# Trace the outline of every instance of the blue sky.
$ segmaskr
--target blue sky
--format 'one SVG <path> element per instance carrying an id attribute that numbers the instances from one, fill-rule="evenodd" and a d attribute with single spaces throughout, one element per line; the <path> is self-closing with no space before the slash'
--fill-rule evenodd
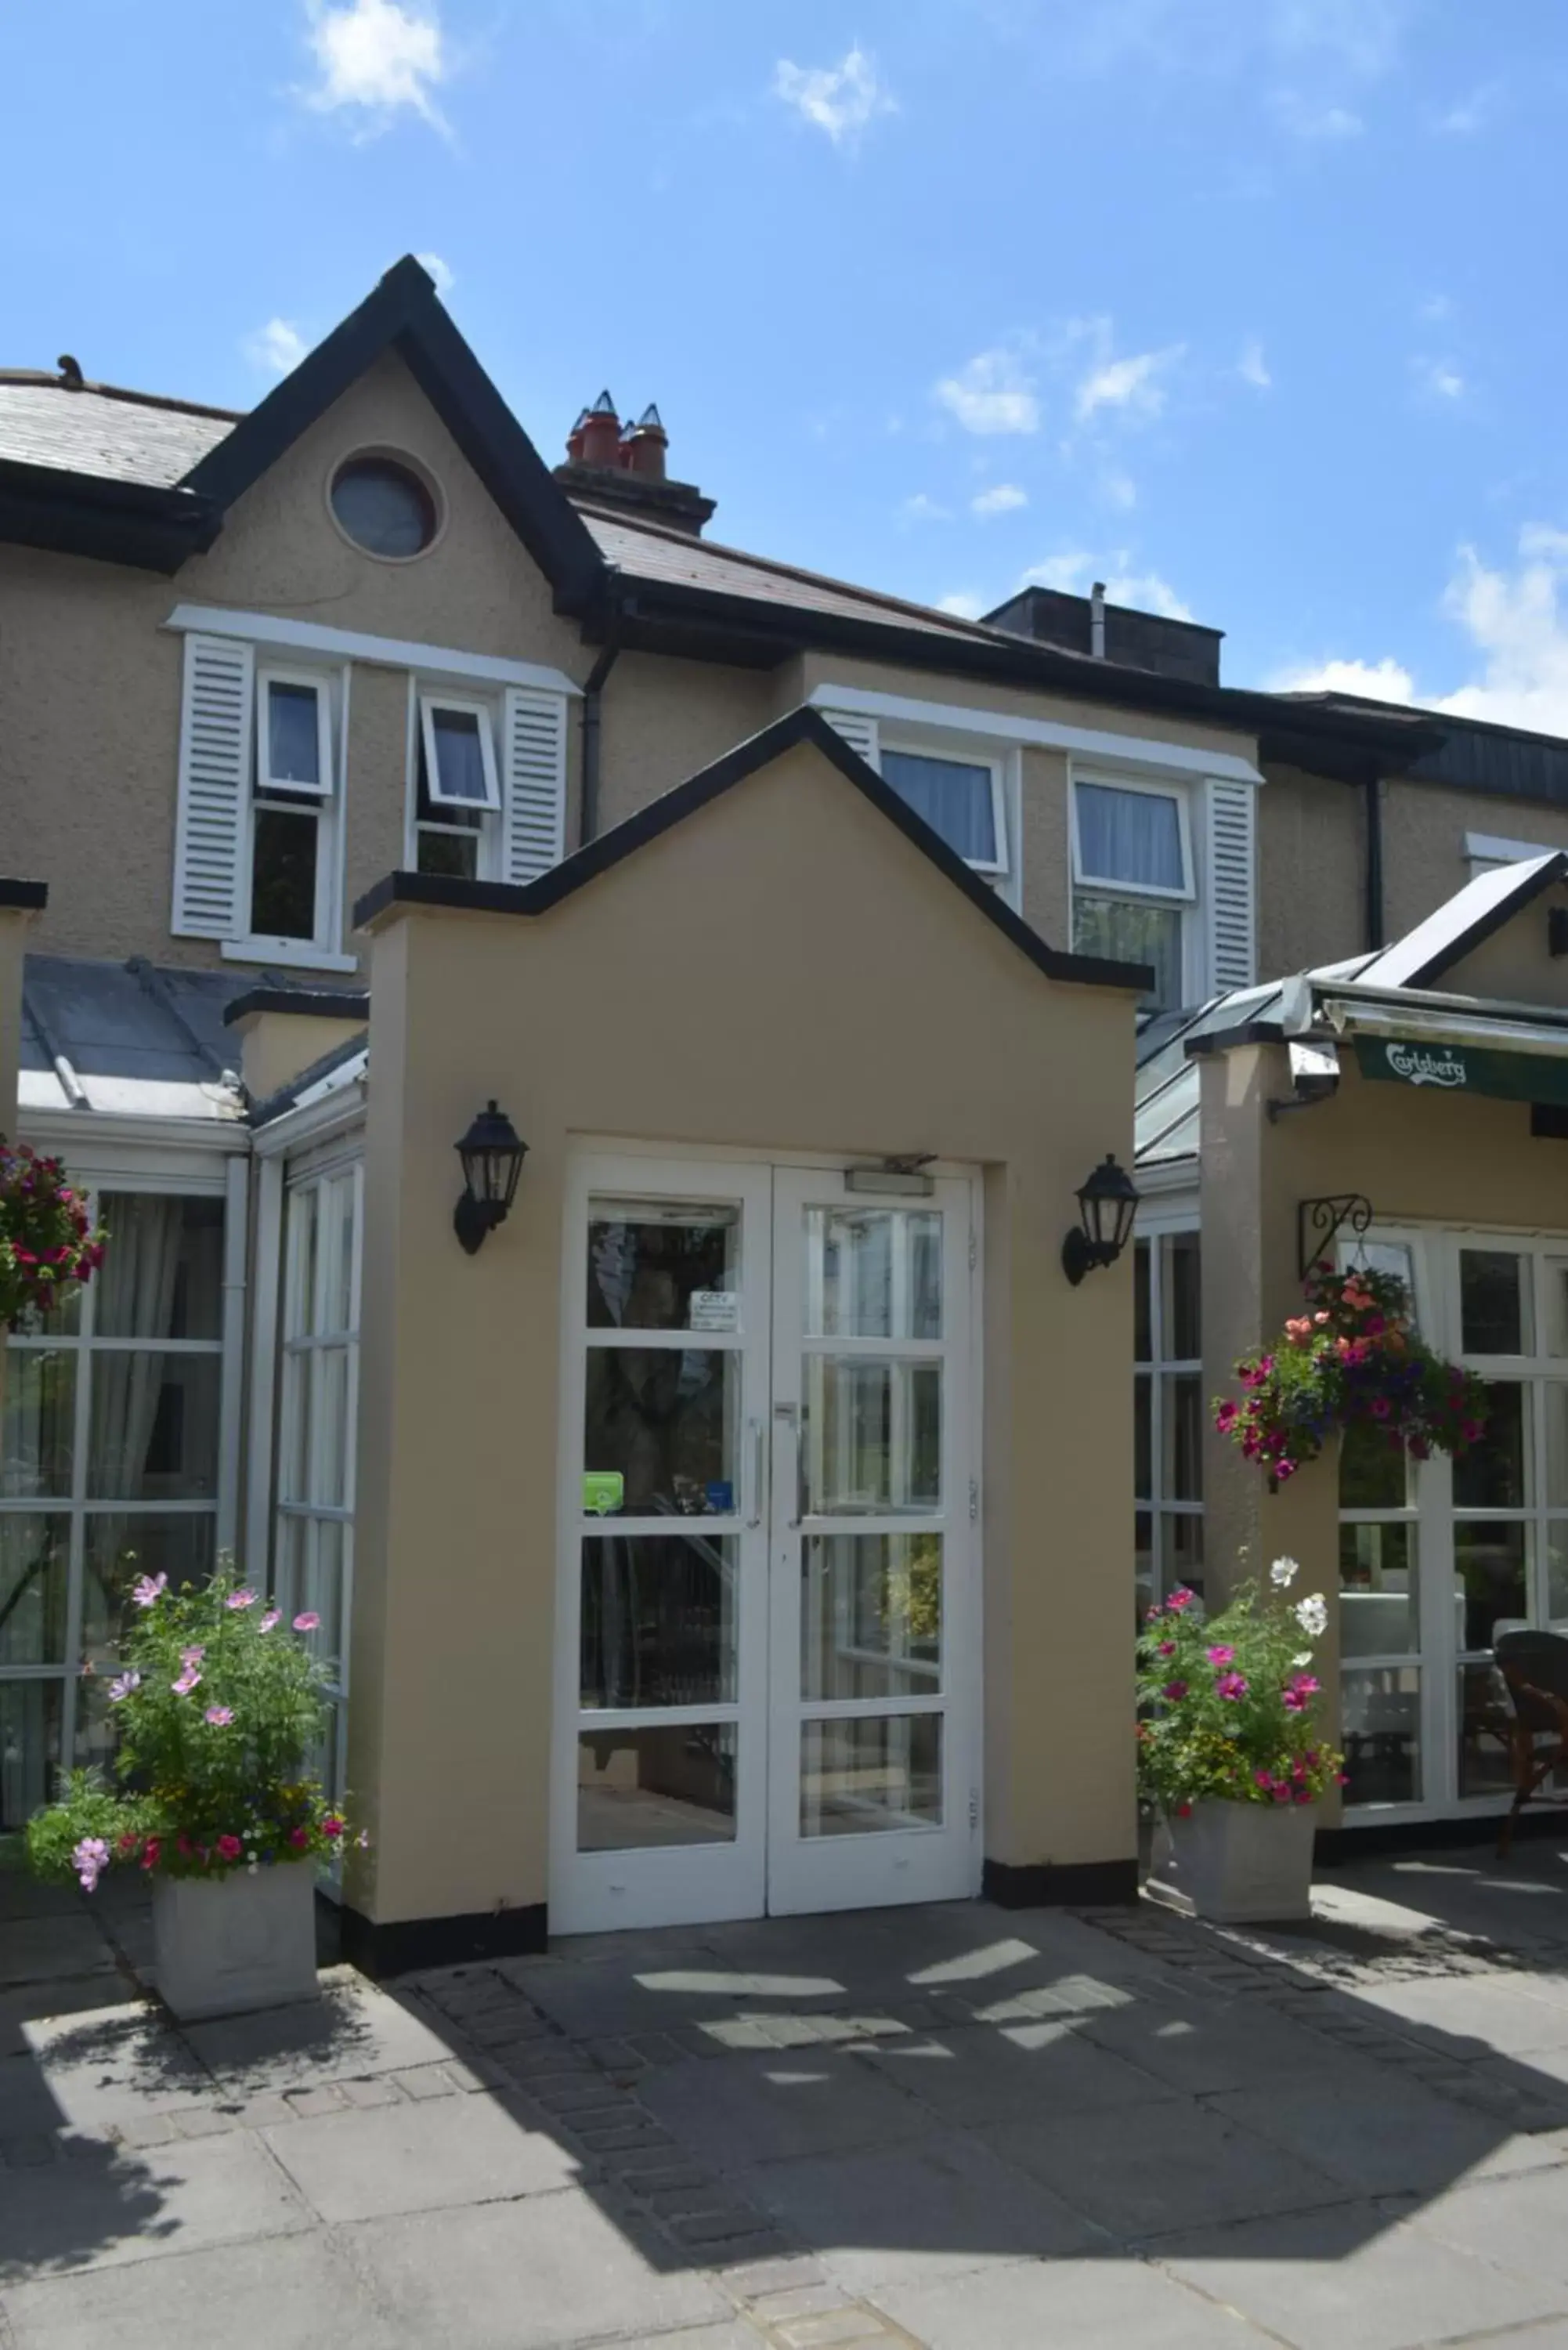
<path id="1" fill-rule="evenodd" d="M 1541 0 L 76 0 L 69 8 L 0 0 L 8 201 L 0 215 L 1 360 L 45 367 L 70 349 L 90 376 L 235 405 L 251 402 L 406 249 L 434 256 L 453 315 L 551 462 L 578 406 L 607 383 L 624 409 L 658 400 L 671 434 L 671 468 L 719 498 L 712 536 L 930 601 L 981 611 L 1029 578 L 1112 592 L 1225 628 L 1229 682 L 1334 681 L 1568 733 L 1568 306 L 1562 300 L 1568 228 L 1568 11 Z"/>

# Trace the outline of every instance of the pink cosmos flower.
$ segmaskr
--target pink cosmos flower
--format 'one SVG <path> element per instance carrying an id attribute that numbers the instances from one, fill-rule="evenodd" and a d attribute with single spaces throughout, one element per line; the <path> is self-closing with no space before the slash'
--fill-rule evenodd
<path id="1" fill-rule="evenodd" d="M 87 1837 L 78 1841 L 71 1854 L 71 1865 L 76 1869 L 84 1892 L 94 1892 L 99 1876 L 109 1864 L 109 1846 L 103 1838 Z"/>
<path id="2" fill-rule="evenodd" d="M 1249 1685 L 1246 1679 L 1241 1674 L 1233 1671 L 1220 1674 L 1216 1680 L 1216 1693 L 1222 1699 L 1238 1700 L 1246 1694 Z"/>
<path id="3" fill-rule="evenodd" d="M 231 1834 L 223 1834 L 216 1839 L 216 1849 L 219 1856 L 226 1860 L 234 1860 L 241 1857 L 243 1847 L 240 1838 Z"/>
<path id="4" fill-rule="evenodd" d="M 203 1659 L 205 1651 L 202 1646 L 197 1645 L 182 1649 L 181 1653 L 182 1662 L 184 1667 L 191 1669 L 200 1664 Z"/>
<path id="5" fill-rule="evenodd" d="M 1217 1666 L 1229 1664 L 1233 1661 L 1235 1652 L 1233 1647 L 1221 1644 L 1217 1644 L 1209 1648 L 1206 1652 L 1207 1659 Z"/>
<path id="6" fill-rule="evenodd" d="M 1298 1712 L 1305 1711 L 1308 1703 L 1307 1698 L 1297 1690 L 1288 1688 L 1282 1692 L 1282 1702 L 1287 1711 Z"/>
<path id="7" fill-rule="evenodd" d="M 1162 1657 L 1168 1657 L 1176 1653 L 1177 1644 L 1169 1639 L 1158 1643 L 1157 1653 Z"/>
<path id="8" fill-rule="evenodd" d="M 319 1628 L 321 1621 L 319 1614 L 314 1610 L 306 1610 L 296 1616 L 293 1620 L 293 1627 L 296 1632 L 308 1633 Z"/>
<path id="9" fill-rule="evenodd" d="M 228 1726 L 233 1722 L 234 1717 L 232 1709 L 220 1705 L 214 1705 L 207 1709 L 203 1717 L 206 1722 L 213 1726 L 222 1727 Z"/>
<path id="10" fill-rule="evenodd" d="M 171 1685 L 173 1692 L 182 1695 L 190 1694 L 200 1683 L 202 1678 L 201 1672 L 193 1667 L 188 1666 L 180 1677 Z"/>
<path id="11" fill-rule="evenodd" d="M 1317 1679 L 1309 1672 L 1300 1672 L 1294 1676 L 1293 1686 L 1302 1696 L 1306 1697 L 1318 1693 L 1321 1685 Z"/>
<path id="12" fill-rule="evenodd" d="M 258 1596 L 253 1589 L 242 1586 L 229 1595 L 224 1605 L 230 1610 L 242 1610 L 249 1608 L 256 1604 Z"/>
<path id="13" fill-rule="evenodd" d="M 1189 1685 L 1185 1680 L 1174 1679 L 1163 1687 L 1161 1694 L 1168 1702 L 1177 1702 L 1187 1695 Z"/>
<path id="14" fill-rule="evenodd" d="M 143 1610 L 152 1606 L 167 1588 L 167 1574 L 160 1574 L 156 1578 L 142 1575 L 133 1586 L 130 1595 L 133 1604 Z"/>
<path id="15" fill-rule="evenodd" d="M 264 1633 L 268 1632 L 281 1620 L 281 1611 L 272 1608 L 263 1616 L 259 1622 L 259 1630 Z"/>
<path id="16" fill-rule="evenodd" d="M 1193 1604 L 1197 1596 L 1191 1589 L 1186 1586 L 1179 1586 L 1170 1596 L 1168 1605 L 1172 1611 L 1181 1612 Z"/>

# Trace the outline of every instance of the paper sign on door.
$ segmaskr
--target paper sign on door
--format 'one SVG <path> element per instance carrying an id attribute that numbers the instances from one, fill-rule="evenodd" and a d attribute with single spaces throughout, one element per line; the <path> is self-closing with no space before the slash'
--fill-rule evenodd
<path id="1" fill-rule="evenodd" d="M 739 1328 L 739 1297 L 737 1293 L 698 1290 L 690 1295 L 689 1326 L 692 1331 L 733 1332 Z"/>

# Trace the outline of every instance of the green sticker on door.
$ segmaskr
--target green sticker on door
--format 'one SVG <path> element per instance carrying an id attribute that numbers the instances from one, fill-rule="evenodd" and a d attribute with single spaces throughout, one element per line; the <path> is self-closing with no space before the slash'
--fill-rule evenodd
<path id="1" fill-rule="evenodd" d="M 585 1513 L 602 1516 L 618 1512 L 624 1504 L 624 1473 L 618 1471 L 585 1472 L 583 1479 L 583 1506 Z"/>

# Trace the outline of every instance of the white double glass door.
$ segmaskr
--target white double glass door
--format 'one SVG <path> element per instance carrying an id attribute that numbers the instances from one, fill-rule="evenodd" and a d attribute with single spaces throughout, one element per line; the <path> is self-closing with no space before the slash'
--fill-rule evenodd
<path id="1" fill-rule="evenodd" d="M 974 1194 L 964 1178 L 937 1179 L 929 1195 L 850 1193 L 842 1170 L 623 1157 L 585 1159 L 576 1168 L 567 1207 L 559 1609 L 550 1906 L 554 1930 L 569 1932 L 962 1897 L 979 1888 L 980 1576 L 972 1307 Z"/>

